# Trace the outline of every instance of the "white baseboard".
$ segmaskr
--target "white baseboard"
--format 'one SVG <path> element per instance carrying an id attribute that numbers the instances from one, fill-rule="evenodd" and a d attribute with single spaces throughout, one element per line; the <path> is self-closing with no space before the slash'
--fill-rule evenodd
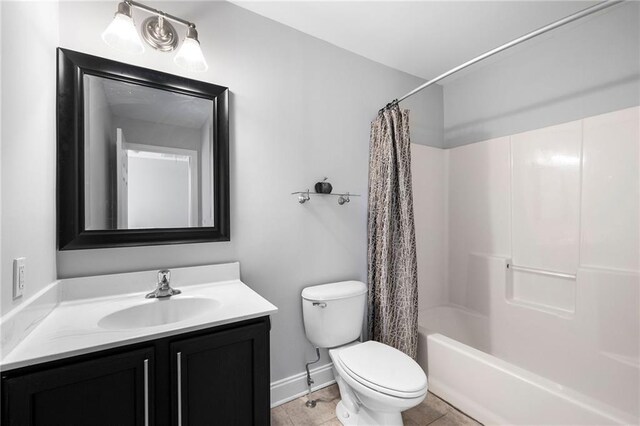
<path id="1" fill-rule="evenodd" d="M 271 408 L 275 407 L 300 397 L 307 393 L 306 372 L 302 372 L 271 383 Z M 320 389 L 335 383 L 335 380 L 332 369 L 333 364 L 330 363 L 310 370 L 311 376 L 314 381 L 312 388 L 313 391 Z"/>

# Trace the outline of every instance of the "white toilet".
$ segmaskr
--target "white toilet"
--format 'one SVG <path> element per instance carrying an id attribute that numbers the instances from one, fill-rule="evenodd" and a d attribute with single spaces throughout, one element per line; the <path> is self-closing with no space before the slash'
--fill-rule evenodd
<path id="1" fill-rule="evenodd" d="M 427 393 L 427 378 L 421 367 L 410 357 L 390 346 L 374 341 L 369 341 L 362 343 L 357 340 L 362 330 L 367 289 L 364 283 L 356 281 L 345 281 L 304 288 L 302 295 L 304 325 L 307 337 L 314 346 L 322 348 L 330 348 L 329 353 L 334 365 L 334 373 L 340 390 L 341 398 L 336 410 L 337 417 L 343 425 L 369 425 L 402 426 L 401 412 L 417 405 L 424 400 Z"/>

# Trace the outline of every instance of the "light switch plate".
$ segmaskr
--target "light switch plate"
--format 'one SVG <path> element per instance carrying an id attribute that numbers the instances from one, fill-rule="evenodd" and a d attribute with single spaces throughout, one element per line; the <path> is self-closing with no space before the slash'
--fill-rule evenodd
<path id="1" fill-rule="evenodd" d="M 14 259 L 13 266 L 13 300 L 23 296 L 25 286 L 26 264 L 26 258 L 24 257 Z"/>

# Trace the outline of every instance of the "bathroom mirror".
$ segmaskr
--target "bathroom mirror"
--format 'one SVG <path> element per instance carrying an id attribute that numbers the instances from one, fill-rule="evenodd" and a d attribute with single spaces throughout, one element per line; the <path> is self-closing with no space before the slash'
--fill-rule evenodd
<path id="1" fill-rule="evenodd" d="M 58 49 L 58 245 L 60 250 L 159 244 L 186 243 L 229 240 L 228 162 L 228 88 L 133 66 L 63 49 Z"/>

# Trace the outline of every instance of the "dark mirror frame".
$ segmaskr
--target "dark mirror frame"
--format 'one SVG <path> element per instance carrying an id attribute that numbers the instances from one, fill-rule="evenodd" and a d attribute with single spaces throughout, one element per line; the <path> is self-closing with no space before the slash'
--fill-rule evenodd
<path id="1" fill-rule="evenodd" d="M 57 48 L 57 233 L 59 250 L 89 249 L 98 248 L 155 245 L 226 241 L 230 240 L 228 101 L 229 95 L 228 88 L 114 61 L 65 49 Z M 213 134 L 214 177 L 213 181 L 214 227 L 85 230 L 84 191 L 84 85 L 84 74 L 92 75 L 213 100 L 213 120 L 215 127 Z"/>

